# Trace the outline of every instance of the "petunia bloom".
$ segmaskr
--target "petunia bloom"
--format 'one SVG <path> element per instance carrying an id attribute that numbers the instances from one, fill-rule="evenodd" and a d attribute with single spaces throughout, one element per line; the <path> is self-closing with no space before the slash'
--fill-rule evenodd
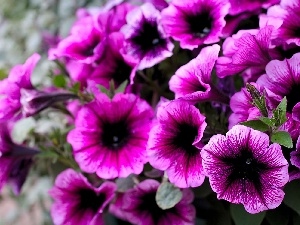
<path id="1" fill-rule="evenodd" d="M 111 34 L 111 33 L 120 31 L 121 27 L 126 24 L 126 16 L 129 12 L 135 8 L 137 7 L 127 2 L 124 1 L 111 7 L 110 9 L 106 10 L 104 8 L 103 12 L 99 13 L 97 20 L 97 25 L 101 31 L 102 31 L 107 35 Z"/>
<path id="2" fill-rule="evenodd" d="M 121 56 L 120 50 L 124 44 L 124 38 L 123 34 L 119 32 L 116 32 L 107 37 L 107 45 L 106 49 L 103 54 L 103 59 L 86 77 L 86 80 L 91 80 L 98 84 L 99 84 L 109 89 L 109 84 L 112 79 L 116 87 L 123 83 L 125 81 L 129 81 L 133 82 L 134 77 L 135 73 L 135 68 L 136 64 L 132 62 L 126 61 L 122 55 Z"/>
<path id="3" fill-rule="evenodd" d="M 257 213 L 261 211 L 278 207 L 283 200 L 284 196 L 283 187 L 289 180 L 288 169 L 288 162 L 284 157 L 280 145 L 276 144 L 269 145 L 269 136 L 259 131 L 241 125 L 237 125 L 227 132 L 226 136 L 218 134 L 213 136 L 210 140 L 207 145 L 203 147 L 201 154 L 203 161 L 203 167 L 205 172 L 209 179 L 212 190 L 217 193 L 218 199 L 223 199 L 235 204 L 242 203 L 248 213 Z"/>
<path id="4" fill-rule="evenodd" d="M 226 103 L 230 100 L 214 86 L 211 77 L 213 68 L 217 59 L 220 50 L 220 46 L 215 44 L 216 45 L 206 47 L 202 49 L 200 53 L 197 57 L 178 69 L 174 76 L 172 76 L 169 82 L 170 88 L 175 94 L 175 98 L 177 98 L 188 101 L 192 103 L 202 102 L 207 101 L 216 101 Z"/>
<path id="5" fill-rule="evenodd" d="M 21 89 L 34 90 L 34 88 L 30 80 L 33 71 L 36 65 L 40 58 L 40 55 L 34 54 L 30 57 L 29 57 L 23 65 L 17 65 L 11 69 L 8 78 L 4 79 L 5 80 L 0 81 L 0 96 L 1 94 L 0 103 L 0 120 L 5 121 L 11 119 L 19 119 L 22 115 L 22 105 L 20 100 L 21 98 Z"/>
<path id="6" fill-rule="evenodd" d="M 152 124 L 153 112 L 152 108 L 143 100 L 132 94 L 116 94 L 111 101 L 105 94 L 97 94 L 95 100 L 83 106 L 77 114 L 75 121 L 75 128 L 68 134 L 67 138 L 68 142 L 72 145 L 74 157 L 82 170 L 89 173 L 96 173 L 99 177 L 107 179 L 119 177 L 125 177 L 132 173 L 137 174 L 142 172 L 144 164 L 148 161 L 145 150 L 148 138 L 148 134 Z"/>
<path id="7" fill-rule="evenodd" d="M 134 9 L 127 14 L 126 18 L 127 24 L 121 28 L 121 32 L 125 35 L 125 45 L 121 51 L 126 61 L 136 62 L 138 65 L 138 69 L 142 69 L 151 67 L 156 64 L 160 62 L 166 58 L 171 56 L 174 46 L 168 37 L 165 33 L 159 21 L 161 16 L 159 11 L 150 3 L 146 3 L 138 8 Z"/>
<path id="8" fill-rule="evenodd" d="M 54 187 L 48 192 L 54 200 L 54 202 L 51 208 L 51 215 L 55 225 L 75 224 L 80 225 L 104 225 L 103 216 L 102 214 L 105 208 L 110 202 L 114 198 L 114 194 L 116 190 L 116 185 L 112 182 L 105 181 L 107 182 L 102 183 L 100 187 L 93 187 L 83 175 L 71 169 L 67 169 L 57 176 Z"/>
<path id="9" fill-rule="evenodd" d="M 195 207 L 191 204 L 193 200 L 193 193 L 190 189 L 186 189 L 182 190 L 183 198 L 174 207 L 169 209 L 163 210 L 157 205 L 155 198 L 156 193 L 160 183 L 155 180 L 148 179 L 143 181 L 125 193 L 119 201 L 117 201 L 117 206 L 110 207 L 110 211 L 117 216 L 122 218 L 126 220 L 135 225 L 168 225 L 172 224 L 181 225 L 193 225 L 195 217 Z"/>
<path id="10" fill-rule="evenodd" d="M 64 92 L 46 92 L 42 91 L 34 90 L 21 89 L 21 96 L 20 101 L 22 105 L 22 115 L 25 117 L 31 116 L 36 114 L 49 107 L 54 105 L 54 104 L 62 101 L 66 101 L 70 99 L 74 99 L 78 98 L 78 96 L 72 93 Z"/>
<path id="11" fill-rule="evenodd" d="M 176 100 L 159 108 L 157 114 L 157 124 L 152 129 L 149 136 L 147 151 L 149 158 L 149 162 L 153 167 L 166 172 L 169 178 L 169 180 L 177 186 L 182 188 L 199 186 L 203 183 L 205 176 L 202 167 L 202 162 L 200 154 L 200 150 L 204 145 L 201 141 L 206 125 L 205 118 L 195 106 L 191 105 L 184 101 Z"/>
<path id="12" fill-rule="evenodd" d="M 300 68 L 300 53 L 298 53 L 294 55 L 290 59 L 286 59 L 282 61 L 276 60 L 272 60 L 266 67 L 266 74 L 262 76 L 258 79 L 257 83 L 265 88 L 269 97 L 273 101 L 269 102 L 276 107 L 285 95 L 287 99 L 287 111 L 292 114 L 293 119 L 299 122 L 300 120 L 300 98 L 299 92 L 300 76 L 299 72 Z"/>
<path id="13" fill-rule="evenodd" d="M 208 1 L 198 0 L 188 1 L 176 0 L 172 0 L 169 6 L 162 11 L 162 18 L 161 22 L 167 34 L 176 40 L 180 42 L 180 46 L 183 48 L 189 49 L 191 50 L 198 47 L 199 45 L 215 43 L 219 41 L 219 38 L 225 25 L 225 15 L 228 13 L 229 5 L 228 1 L 220 0 Z"/>
<path id="14" fill-rule="evenodd" d="M 11 138 L 9 129 L 7 123 L 1 123 L 0 130 L 0 191 L 5 183 L 10 183 L 12 187 L 13 191 L 16 195 L 20 193 L 22 187 L 25 181 L 30 168 L 33 162 L 33 156 L 39 152 L 37 150 L 14 143 Z"/>
<path id="15" fill-rule="evenodd" d="M 38 113 L 46 108 L 51 106 L 56 103 L 61 101 L 65 101 L 73 98 L 77 98 L 77 96 L 71 93 L 66 92 L 62 93 L 57 91 L 53 92 L 47 92 L 38 90 L 34 88 L 30 80 L 32 72 L 40 58 L 40 55 L 34 54 L 30 57 L 29 57 L 23 65 L 18 65 L 12 68 L 10 72 L 8 77 L 0 82 L 0 95 L 2 95 L 0 99 L 0 121 L 12 120 L 16 120 L 22 117 L 26 117 L 31 116 Z"/>
<path id="16" fill-rule="evenodd" d="M 100 30 L 100 29 L 97 25 L 97 15 L 88 14 L 83 16 L 80 16 L 71 29 L 70 35 L 63 39 L 58 43 L 57 47 L 49 50 L 48 57 L 51 61 L 63 57 L 77 61 L 77 62 L 90 64 L 94 63 L 101 58 L 103 49 L 105 48 L 105 42 L 103 41 L 105 37 L 104 31 Z"/>
<path id="17" fill-rule="evenodd" d="M 271 35 L 274 29 L 272 26 L 267 26 L 259 30 L 240 31 L 235 35 L 226 39 L 222 47 L 224 56 L 220 57 L 217 61 L 216 66 L 217 75 L 222 78 L 227 76 L 234 75 L 244 72 L 247 76 L 243 75 L 245 80 L 249 82 L 251 81 L 255 82 L 260 75 L 264 74 L 264 69 L 268 62 L 275 58 L 279 57 L 274 50 L 270 49 L 271 39 Z"/>
<path id="18" fill-rule="evenodd" d="M 278 29 L 275 30 L 274 37 L 277 44 L 282 44 L 286 43 L 289 44 L 293 43 L 300 47 L 300 34 L 299 32 L 300 26 L 298 22 L 300 19 L 300 2 L 296 0 L 281 0 L 280 5 L 276 5 L 269 8 L 267 12 L 267 16 L 268 24 L 277 26 L 277 24 L 281 24 Z"/>

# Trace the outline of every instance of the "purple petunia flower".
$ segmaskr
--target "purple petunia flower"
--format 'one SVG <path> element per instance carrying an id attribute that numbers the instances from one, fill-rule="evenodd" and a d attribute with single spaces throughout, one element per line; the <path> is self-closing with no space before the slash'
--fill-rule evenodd
<path id="1" fill-rule="evenodd" d="M 118 202 L 117 200 L 117 205 L 113 205 L 110 207 L 110 211 L 117 216 L 128 221 L 133 224 L 138 225 L 168 225 L 172 224 L 181 225 L 193 225 L 195 217 L 195 207 L 191 204 L 193 200 L 193 193 L 190 189 L 186 189 L 182 190 L 183 197 L 180 202 L 176 204 L 173 208 L 162 210 L 157 204 L 155 198 L 156 193 L 160 183 L 155 180 L 148 179 L 140 183 L 132 189 L 126 192 Z"/>
<path id="2" fill-rule="evenodd" d="M 5 183 L 11 183 L 13 191 L 17 196 L 20 192 L 33 161 L 32 158 L 39 152 L 37 150 L 17 144 L 12 141 L 7 123 L 1 123 L 0 130 L 0 187 L 0 191 Z"/>
<path id="3" fill-rule="evenodd" d="M 116 190 L 116 185 L 112 182 L 107 181 L 97 188 L 92 186 L 84 176 L 71 169 L 67 169 L 58 175 L 55 181 L 55 186 L 48 192 L 54 200 L 51 210 L 51 215 L 55 225 L 65 225 L 69 224 L 84 225 L 104 225 L 103 217 L 102 214 L 105 208 L 113 198 Z"/>
<path id="4" fill-rule="evenodd" d="M 255 82 L 258 77 L 264 73 L 264 69 L 268 62 L 275 58 L 279 57 L 274 50 L 270 49 L 271 35 L 274 29 L 272 26 L 267 26 L 259 30 L 240 31 L 235 35 L 226 39 L 222 47 L 224 56 L 220 57 L 217 61 L 216 65 L 217 75 L 222 78 L 230 75 L 234 75 L 245 71 L 246 75 L 247 76 L 243 75 L 245 80 L 249 82 L 254 81 Z"/>
<path id="5" fill-rule="evenodd" d="M 104 33 L 97 25 L 97 15 L 88 14 L 86 15 L 81 15 L 73 26 L 69 36 L 61 40 L 58 44 L 56 48 L 49 50 L 48 58 L 51 60 L 54 60 L 58 58 L 65 57 L 83 63 L 91 64 L 96 62 L 103 55 L 101 55 L 105 47 L 105 42 L 102 40 L 106 37 Z"/>
<path id="6" fill-rule="evenodd" d="M 121 32 L 125 35 L 125 46 L 121 51 L 124 56 L 125 60 L 132 62 L 136 62 L 138 65 L 138 69 L 142 69 L 151 67 L 156 64 L 160 62 L 166 58 L 171 56 L 174 46 L 165 33 L 159 22 L 160 17 L 160 13 L 151 3 L 146 3 L 141 6 L 133 10 L 128 13 L 126 18 L 127 24 L 121 28 Z"/>
<path id="7" fill-rule="evenodd" d="M 280 2 L 280 0 L 239 0 L 229 0 L 231 6 L 229 12 L 230 15 L 235 15 L 246 12 L 251 12 L 261 8 L 267 8 L 271 6 Z"/>
<path id="8" fill-rule="evenodd" d="M 68 134 L 67 140 L 72 145 L 74 157 L 82 170 L 89 173 L 96 172 L 99 177 L 107 179 L 119 177 L 125 177 L 132 173 L 137 174 L 142 172 L 144 164 L 148 161 L 145 150 L 148 138 L 148 133 L 151 127 L 153 112 L 152 108 L 143 100 L 132 94 L 116 94 L 111 101 L 105 94 L 98 94 L 95 100 L 83 106 L 77 114 L 75 122 L 75 129 Z"/>
<path id="9" fill-rule="evenodd" d="M 102 31 L 108 35 L 114 32 L 116 32 L 120 31 L 121 27 L 126 24 L 126 16 L 129 12 L 135 8 L 137 7 L 127 2 L 123 2 L 119 4 L 117 4 L 109 9 L 109 10 L 99 13 L 97 20 L 97 25 L 101 31 Z"/>
<path id="10" fill-rule="evenodd" d="M 294 43 L 299 46 L 300 46 L 300 36 L 299 29 L 300 31 L 300 26 L 298 22 L 300 19 L 300 2 L 297 0 L 281 0 L 280 5 L 276 5 L 268 9 L 267 16 L 268 24 L 276 26 L 279 24 L 281 25 L 275 32 L 274 34 L 273 34 L 276 40 L 277 44 L 282 44 L 286 42 L 287 44 Z"/>
<path id="11" fill-rule="evenodd" d="M 229 5 L 228 1 L 220 0 L 209 1 L 199 0 L 188 1 L 177 0 L 173 0 L 167 8 L 162 11 L 162 18 L 161 22 L 167 34 L 174 38 L 175 40 L 179 41 L 182 48 L 190 49 L 191 50 L 200 46 L 198 45 L 215 43 L 219 41 L 219 37 L 221 36 L 223 27 L 225 26 L 225 21 L 224 16 L 228 13 Z"/>
<path id="12" fill-rule="evenodd" d="M 34 90 L 21 89 L 21 96 L 20 101 L 22 105 L 22 114 L 24 117 L 28 117 L 34 115 L 51 106 L 58 102 L 61 102 L 66 101 L 70 99 L 74 99 L 78 98 L 78 96 L 72 93 L 64 92 L 46 92 L 42 91 Z"/>
<path id="13" fill-rule="evenodd" d="M 241 203 L 249 213 L 257 213 L 261 211 L 278 207 L 281 203 L 284 197 L 283 186 L 289 181 L 288 168 L 288 162 L 284 157 L 280 145 L 276 144 L 269 145 L 269 136 L 259 131 L 240 125 L 236 125 L 224 136 L 219 134 L 212 137 L 207 145 L 203 147 L 201 154 L 203 161 L 203 167 L 205 172 L 208 177 L 213 191 L 217 193 L 218 199 L 224 199 L 233 203 Z"/>
<path id="14" fill-rule="evenodd" d="M 300 75 L 299 71 L 300 67 L 300 53 L 298 53 L 294 55 L 290 59 L 286 59 L 282 61 L 276 60 L 272 60 L 266 67 L 266 74 L 260 77 L 257 82 L 260 86 L 264 86 L 266 90 L 268 97 L 271 99 L 270 104 L 275 108 L 283 98 L 285 95 L 287 99 L 287 112 L 291 113 L 294 120 L 300 122 L 300 99 L 299 95 L 300 81 Z"/>
<path id="15" fill-rule="evenodd" d="M 98 84 L 99 84 L 109 89 L 109 83 L 112 79 L 117 87 L 118 86 L 127 80 L 128 82 L 129 80 L 133 83 L 135 72 L 135 68 L 136 64 L 126 61 L 121 54 L 120 51 L 124 44 L 124 39 L 123 34 L 119 32 L 112 33 L 107 39 L 107 46 L 105 51 L 103 54 L 103 60 L 99 64 L 86 78 L 87 80 L 91 80 Z"/>
<path id="16" fill-rule="evenodd" d="M 204 145 L 201 141 L 206 125 L 205 118 L 195 106 L 191 105 L 184 101 L 176 100 L 167 105 L 163 106 L 158 109 L 157 116 L 158 124 L 152 128 L 149 137 L 147 151 L 150 163 L 153 167 L 163 171 L 166 171 L 170 181 L 177 186 L 182 188 L 199 186 L 203 183 L 205 176 L 202 169 L 202 162 L 200 154 L 200 150 Z"/>
<path id="17" fill-rule="evenodd" d="M 40 55 L 34 54 L 30 57 L 29 57 L 23 65 L 17 65 L 11 69 L 8 78 L 4 79 L 5 80 L 0 81 L 0 95 L 2 95 L 0 99 L 0 120 L 5 121 L 11 119 L 17 119 L 21 117 L 21 109 L 22 107 L 20 99 L 21 97 L 21 89 L 34 90 L 32 85 L 30 79 L 32 72 L 40 58 Z"/>
<path id="18" fill-rule="evenodd" d="M 57 92 L 47 92 L 36 90 L 32 85 L 30 79 L 32 72 L 40 58 L 40 55 L 34 54 L 28 58 L 24 64 L 13 67 L 9 74 L 8 78 L 0 81 L 0 95 L 2 95 L 0 99 L 0 121 L 12 120 L 16 120 L 22 117 L 26 117 L 31 116 L 58 102 L 68 100 L 73 98 L 77 98 L 77 96 L 71 93 L 63 92 L 65 93 Z"/>
<path id="19" fill-rule="evenodd" d="M 212 83 L 211 77 L 212 71 L 219 54 L 220 49 L 219 45 L 214 45 L 203 48 L 198 56 L 185 65 L 179 68 L 176 72 L 174 76 L 172 76 L 169 82 L 170 88 L 175 93 L 175 97 L 184 100 L 194 103 L 206 101 L 215 101 L 227 103 L 229 99 L 215 87 Z"/>

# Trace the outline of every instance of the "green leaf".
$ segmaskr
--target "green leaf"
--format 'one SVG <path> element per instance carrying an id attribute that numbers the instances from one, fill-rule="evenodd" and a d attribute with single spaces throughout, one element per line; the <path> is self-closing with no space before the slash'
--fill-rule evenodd
<path id="1" fill-rule="evenodd" d="M 289 133 L 285 131 L 276 131 L 278 132 L 274 132 L 271 136 L 271 140 L 273 143 L 277 143 L 288 148 L 292 148 L 293 146 L 292 138 L 291 137 Z"/>
<path id="2" fill-rule="evenodd" d="M 258 130 L 263 132 L 268 130 L 269 128 L 269 126 L 260 120 L 249 120 L 251 121 L 246 121 L 239 124 L 241 124 L 254 129 Z"/>
<path id="3" fill-rule="evenodd" d="M 266 213 L 265 211 L 257 214 L 251 214 L 245 211 L 244 207 L 241 205 L 231 204 L 230 209 L 231 214 L 233 219 L 235 223 L 235 225 L 260 225 L 262 222 L 264 218 Z"/>
<path id="4" fill-rule="evenodd" d="M 109 95 L 109 93 L 110 91 L 105 87 L 99 84 L 98 87 L 98 88 L 100 92 L 105 94 L 108 95 Z"/>
<path id="5" fill-rule="evenodd" d="M 155 197 L 157 205 L 162 209 L 165 210 L 174 207 L 182 198 L 182 193 L 179 188 L 176 187 L 172 184 L 168 182 L 163 182 L 159 187 L 158 189 Z"/>
<path id="6" fill-rule="evenodd" d="M 66 87 L 67 82 L 66 79 L 64 75 L 57 75 L 53 77 L 53 82 L 54 86 L 59 87 Z"/>
<path id="7" fill-rule="evenodd" d="M 119 86 L 115 91 L 115 93 L 124 93 L 126 86 L 127 88 L 128 80 L 126 80 L 121 84 Z"/>
<path id="8" fill-rule="evenodd" d="M 76 94 L 80 91 L 80 84 L 81 83 L 77 82 L 75 83 L 74 83 L 72 87 L 71 86 L 70 91 Z"/>
<path id="9" fill-rule="evenodd" d="M 130 189 L 134 187 L 134 179 L 133 181 L 134 175 L 132 174 L 127 177 L 125 178 L 118 178 L 116 181 L 117 188 L 118 192 L 125 192 Z"/>
<path id="10" fill-rule="evenodd" d="M 288 183 L 287 184 L 284 189 L 285 194 L 284 201 L 285 204 L 294 210 L 300 215 L 300 200 L 299 202 L 300 196 L 300 182 L 297 181 L 299 180 L 296 180 Z"/>
<path id="11" fill-rule="evenodd" d="M 275 122 L 274 119 L 266 117 L 261 117 L 258 119 L 270 127 L 274 127 L 275 126 Z"/>
<path id="12" fill-rule="evenodd" d="M 273 113 L 273 116 L 276 122 L 275 126 L 276 125 L 278 127 L 282 125 L 287 120 L 286 116 L 287 100 L 285 96 L 280 103 L 276 108 Z"/>

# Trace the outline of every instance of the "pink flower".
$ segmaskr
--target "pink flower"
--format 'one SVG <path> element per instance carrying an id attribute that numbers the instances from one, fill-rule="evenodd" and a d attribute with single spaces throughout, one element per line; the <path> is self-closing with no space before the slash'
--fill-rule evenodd
<path id="1" fill-rule="evenodd" d="M 144 164 L 148 161 L 145 150 L 148 138 L 148 133 L 151 127 L 153 112 L 152 108 L 143 100 L 132 94 L 117 94 L 111 101 L 105 94 L 98 94 L 95 100 L 83 106 L 77 114 L 75 122 L 75 128 L 68 135 L 67 140 L 72 146 L 75 159 L 83 171 L 90 173 L 95 173 L 102 178 L 109 179 L 119 177 L 125 177 L 132 173 L 137 174 L 142 172 Z"/>
<path id="2" fill-rule="evenodd" d="M 93 187 L 83 175 L 71 169 L 67 169 L 57 176 L 54 187 L 48 192 L 54 200 L 54 202 L 51 208 L 51 215 L 55 225 L 64 225 L 68 224 L 85 225 L 104 225 L 103 217 L 102 214 L 105 208 L 113 198 L 116 190 L 116 185 L 111 182 L 103 182 L 99 188 Z"/>
<path id="3" fill-rule="evenodd" d="M 276 144 L 269 145 L 269 136 L 259 131 L 241 125 L 237 125 L 227 132 L 225 136 L 218 134 L 212 137 L 207 145 L 203 147 L 201 154 L 203 161 L 203 168 L 209 179 L 212 190 L 217 193 L 218 199 L 223 199 L 235 204 L 242 203 L 248 213 L 257 213 L 261 211 L 278 207 L 283 200 L 284 196 L 283 187 L 289 180 L 288 169 L 288 163 L 283 154 L 280 145 Z"/>

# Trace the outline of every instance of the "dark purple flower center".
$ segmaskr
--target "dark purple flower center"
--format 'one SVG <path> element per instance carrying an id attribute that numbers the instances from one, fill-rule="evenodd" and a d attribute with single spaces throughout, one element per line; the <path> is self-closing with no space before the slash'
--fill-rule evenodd
<path id="1" fill-rule="evenodd" d="M 300 37 L 300 27 L 296 27 L 298 28 L 295 28 L 294 34 L 296 37 Z"/>
<path id="2" fill-rule="evenodd" d="M 166 210 L 162 210 L 157 204 L 155 199 L 156 191 L 152 191 L 154 192 L 147 193 L 142 196 L 140 200 L 140 203 L 137 207 L 138 209 L 141 213 L 146 212 L 150 213 L 153 220 L 154 224 L 158 224 L 160 219 L 165 215 L 169 213 L 177 214 L 176 208 L 173 208 L 175 207 Z"/>
<path id="3" fill-rule="evenodd" d="M 177 128 L 178 132 L 175 136 L 174 139 L 174 145 L 178 148 L 182 149 L 187 155 L 192 156 L 199 154 L 199 149 L 194 146 L 193 143 L 198 134 L 198 128 L 190 124 L 182 123 L 183 124 L 179 124 Z"/>
<path id="4" fill-rule="evenodd" d="M 186 20 L 189 25 L 190 32 L 195 36 L 198 37 L 203 37 L 207 36 L 210 32 L 212 27 L 213 18 L 211 17 L 210 13 L 206 11 L 202 11 L 195 15 L 187 15 Z"/>
<path id="5" fill-rule="evenodd" d="M 80 197 L 79 209 L 82 210 L 91 209 L 93 212 L 97 212 L 99 209 L 103 204 L 105 202 L 106 196 L 104 193 L 97 194 L 96 192 L 91 189 L 87 189 L 81 189 L 77 192 Z"/>
<path id="6" fill-rule="evenodd" d="M 78 49 L 80 55 L 87 57 L 91 57 L 90 56 L 94 55 L 94 50 L 96 47 L 100 42 L 100 37 L 96 35 L 93 35 L 89 41 L 90 42 L 85 43 L 81 43 L 81 45 L 85 45 Z"/>
<path id="7" fill-rule="evenodd" d="M 295 54 L 299 52 L 300 52 L 300 47 L 298 46 L 293 47 L 288 49 L 283 49 L 283 47 L 282 46 L 278 46 L 274 48 L 279 52 L 282 57 L 281 60 L 285 59 L 289 59 Z"/>
<path id="8" fill-rule="evenodd" d="M 242 148 L 240 154 L 236 155 L 233 157 L 224 158 L 223 160 L 231 169 L 230 175 L 228 177 L 228 183 L 229 185 L 234 182 L 238 180 L 240 181 L 242 180 L 246 180 L 252 182 L 259 191 L 261 187 L 260 174 L 261 172 L 267 169 L 267 165 L 264 164 L 260 162 L 254 157 L 252 152 L 249 149 L 245 148 L 243 150 Z"/>
<path id="9" fill-rule="evenodd" d="M 142 26 L 135 36 L 132 38 L 132 42 L 137 46 L 139 46 L 140 50 L 143 52 L 147 52 L 158 46 L 163 46 L 166 44 L 166 40 L 162 38 L 160 33 L 158 29 L 156 21 L 147 21 L 142 23 Z"/>
<path id="10" fill-rule="evenodd" d="M 293 107 L 299 102 L 300 102 L 300 84 L 294 84 L 291 88 L 289 93 L 286 95 L 287 101 L 287 110 L 288 112 L 292 112 Z"/>
<path id="11" fill-rule="evenodd" d="M 132 71 L 132 67 L 128 65 L 128 64 L 123 61 L 125 60 L 118 60 L 116 64 L 117 64 L 116 68 L 112 76 L 113 79 L 117 85 L 119 85 L 123 83 L 124 81 L 129 79 L 131 71 Z"/>
<path id="12" fill-rule="evenodd" d="M 130 131 L 127 122 L 124 120 L 120 120 L 120 121 L 113 123 L 104 123 L 103 126 L 102 141 L 103 145 L 107 147 L 112 149 L 116 149 L 120 148 L 126 144 L 130 136 Z"/>

